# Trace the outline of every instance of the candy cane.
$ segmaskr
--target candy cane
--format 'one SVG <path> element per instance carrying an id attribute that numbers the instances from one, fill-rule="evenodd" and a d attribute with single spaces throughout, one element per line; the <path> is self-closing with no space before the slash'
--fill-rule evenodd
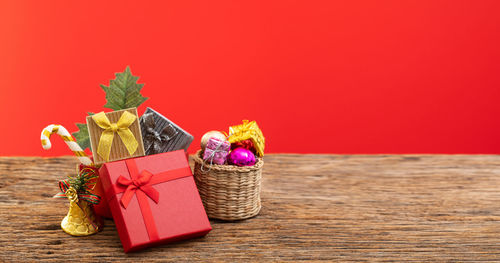
<path id="1" fill-rule="evenodd" d="M 73 153 L 75 154 L 82 164 L 86 165 L 90 165 L 93 163 L 87 155 L 76 142 L 74 138 L 70 134 L 63 126 L 51 124 L 42 130 L 41 137 L 41 142 L 43 149 L 47 150 L 51 148 L 50 136 L 56 132 L 65 142 Z"/>

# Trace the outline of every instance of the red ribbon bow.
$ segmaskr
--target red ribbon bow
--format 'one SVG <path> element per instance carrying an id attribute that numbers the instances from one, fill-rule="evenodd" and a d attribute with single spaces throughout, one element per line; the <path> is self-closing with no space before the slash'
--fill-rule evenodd
<path id="1" fill-rule="evenodd" d="M 146 194 L 150 198 L 157 203 L 159 202 L 159 192 L 155 189 L 149 183 L 154 174 L 146 170 L 143 170 L 134 180 L 130 180 L 122 176 L 118 177 L 117 183 L 127 187 L 125 191 L 120 200 L 121 205 L 126 209 L 132 198 L 135 194 L 137 190 L 140 190 Z"/>

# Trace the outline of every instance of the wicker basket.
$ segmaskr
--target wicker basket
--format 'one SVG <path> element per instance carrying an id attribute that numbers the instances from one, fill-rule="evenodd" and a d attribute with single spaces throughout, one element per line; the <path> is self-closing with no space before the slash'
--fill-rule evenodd
<path id="1" fill-rule="evenodd" d="M 264 163 L 262 158 L 257 158 L 257 163 L 253 166 L 240 167 L 231 165 L 210 165 L 205 163 L 201 157 L 201 149 L 193 156 L 195 164 L 194 177 L 207 214 L 211 218 L 225 220 L 239 220 L 249 218 L 258 214 L 261 208 L 260 196 L 262 172 L 262 168 Z M 201 169 L 203 164 L 203 170 Z"/>

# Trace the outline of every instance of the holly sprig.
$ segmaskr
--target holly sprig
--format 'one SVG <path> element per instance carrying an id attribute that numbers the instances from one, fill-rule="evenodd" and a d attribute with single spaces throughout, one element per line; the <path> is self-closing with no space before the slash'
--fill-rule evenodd
<path id="1" fill-rule="evenodd" d="M 90 168 L 84 168 L 79 172 L 77 176 L 68 176 L 68 181 L 69 185 L 79 192 L 88 192 L 94 188 L 96 181 L 94 180 L 98 178 L 98 176 L 95 171 Z"/>

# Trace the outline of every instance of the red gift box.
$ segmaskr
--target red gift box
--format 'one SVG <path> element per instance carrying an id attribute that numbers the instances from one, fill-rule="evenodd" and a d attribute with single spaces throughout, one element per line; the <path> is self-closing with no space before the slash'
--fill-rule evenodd
<path id="1" fill-rule="evenodd" d="M 103 164 L 99 171 L 102 184 L 119 235 L 125 252 L 129 252 L 156 245 L 205 235 L 210 231 L 211 227 L 206 214 L 184 151 L 175 151 Z"/>
<path id="2" fill-rule="evenodd" d="M 98 178 L 95 187 L 90 192 L 99 196 L 102 197 L 99 203 L 95 205 L 93 205 L 94 211 L 96 214 L 100 216 L 108 219 L 112 219 L 112 215 L 107 201 L 104 197 L 104 192 L 100 178 Z M 79 164 L 79 168 L 80 172 L 83 168 L 88 168 L 94 170 L 97 174 L 99 173 L 98 169 L 94 166 L 88 166 L 81 164 Z M 189 158 L 189 154 L 185 151 L 186 157 L 187 158 Z M 93 160 L 92 156 L 90 158 Z"/>

